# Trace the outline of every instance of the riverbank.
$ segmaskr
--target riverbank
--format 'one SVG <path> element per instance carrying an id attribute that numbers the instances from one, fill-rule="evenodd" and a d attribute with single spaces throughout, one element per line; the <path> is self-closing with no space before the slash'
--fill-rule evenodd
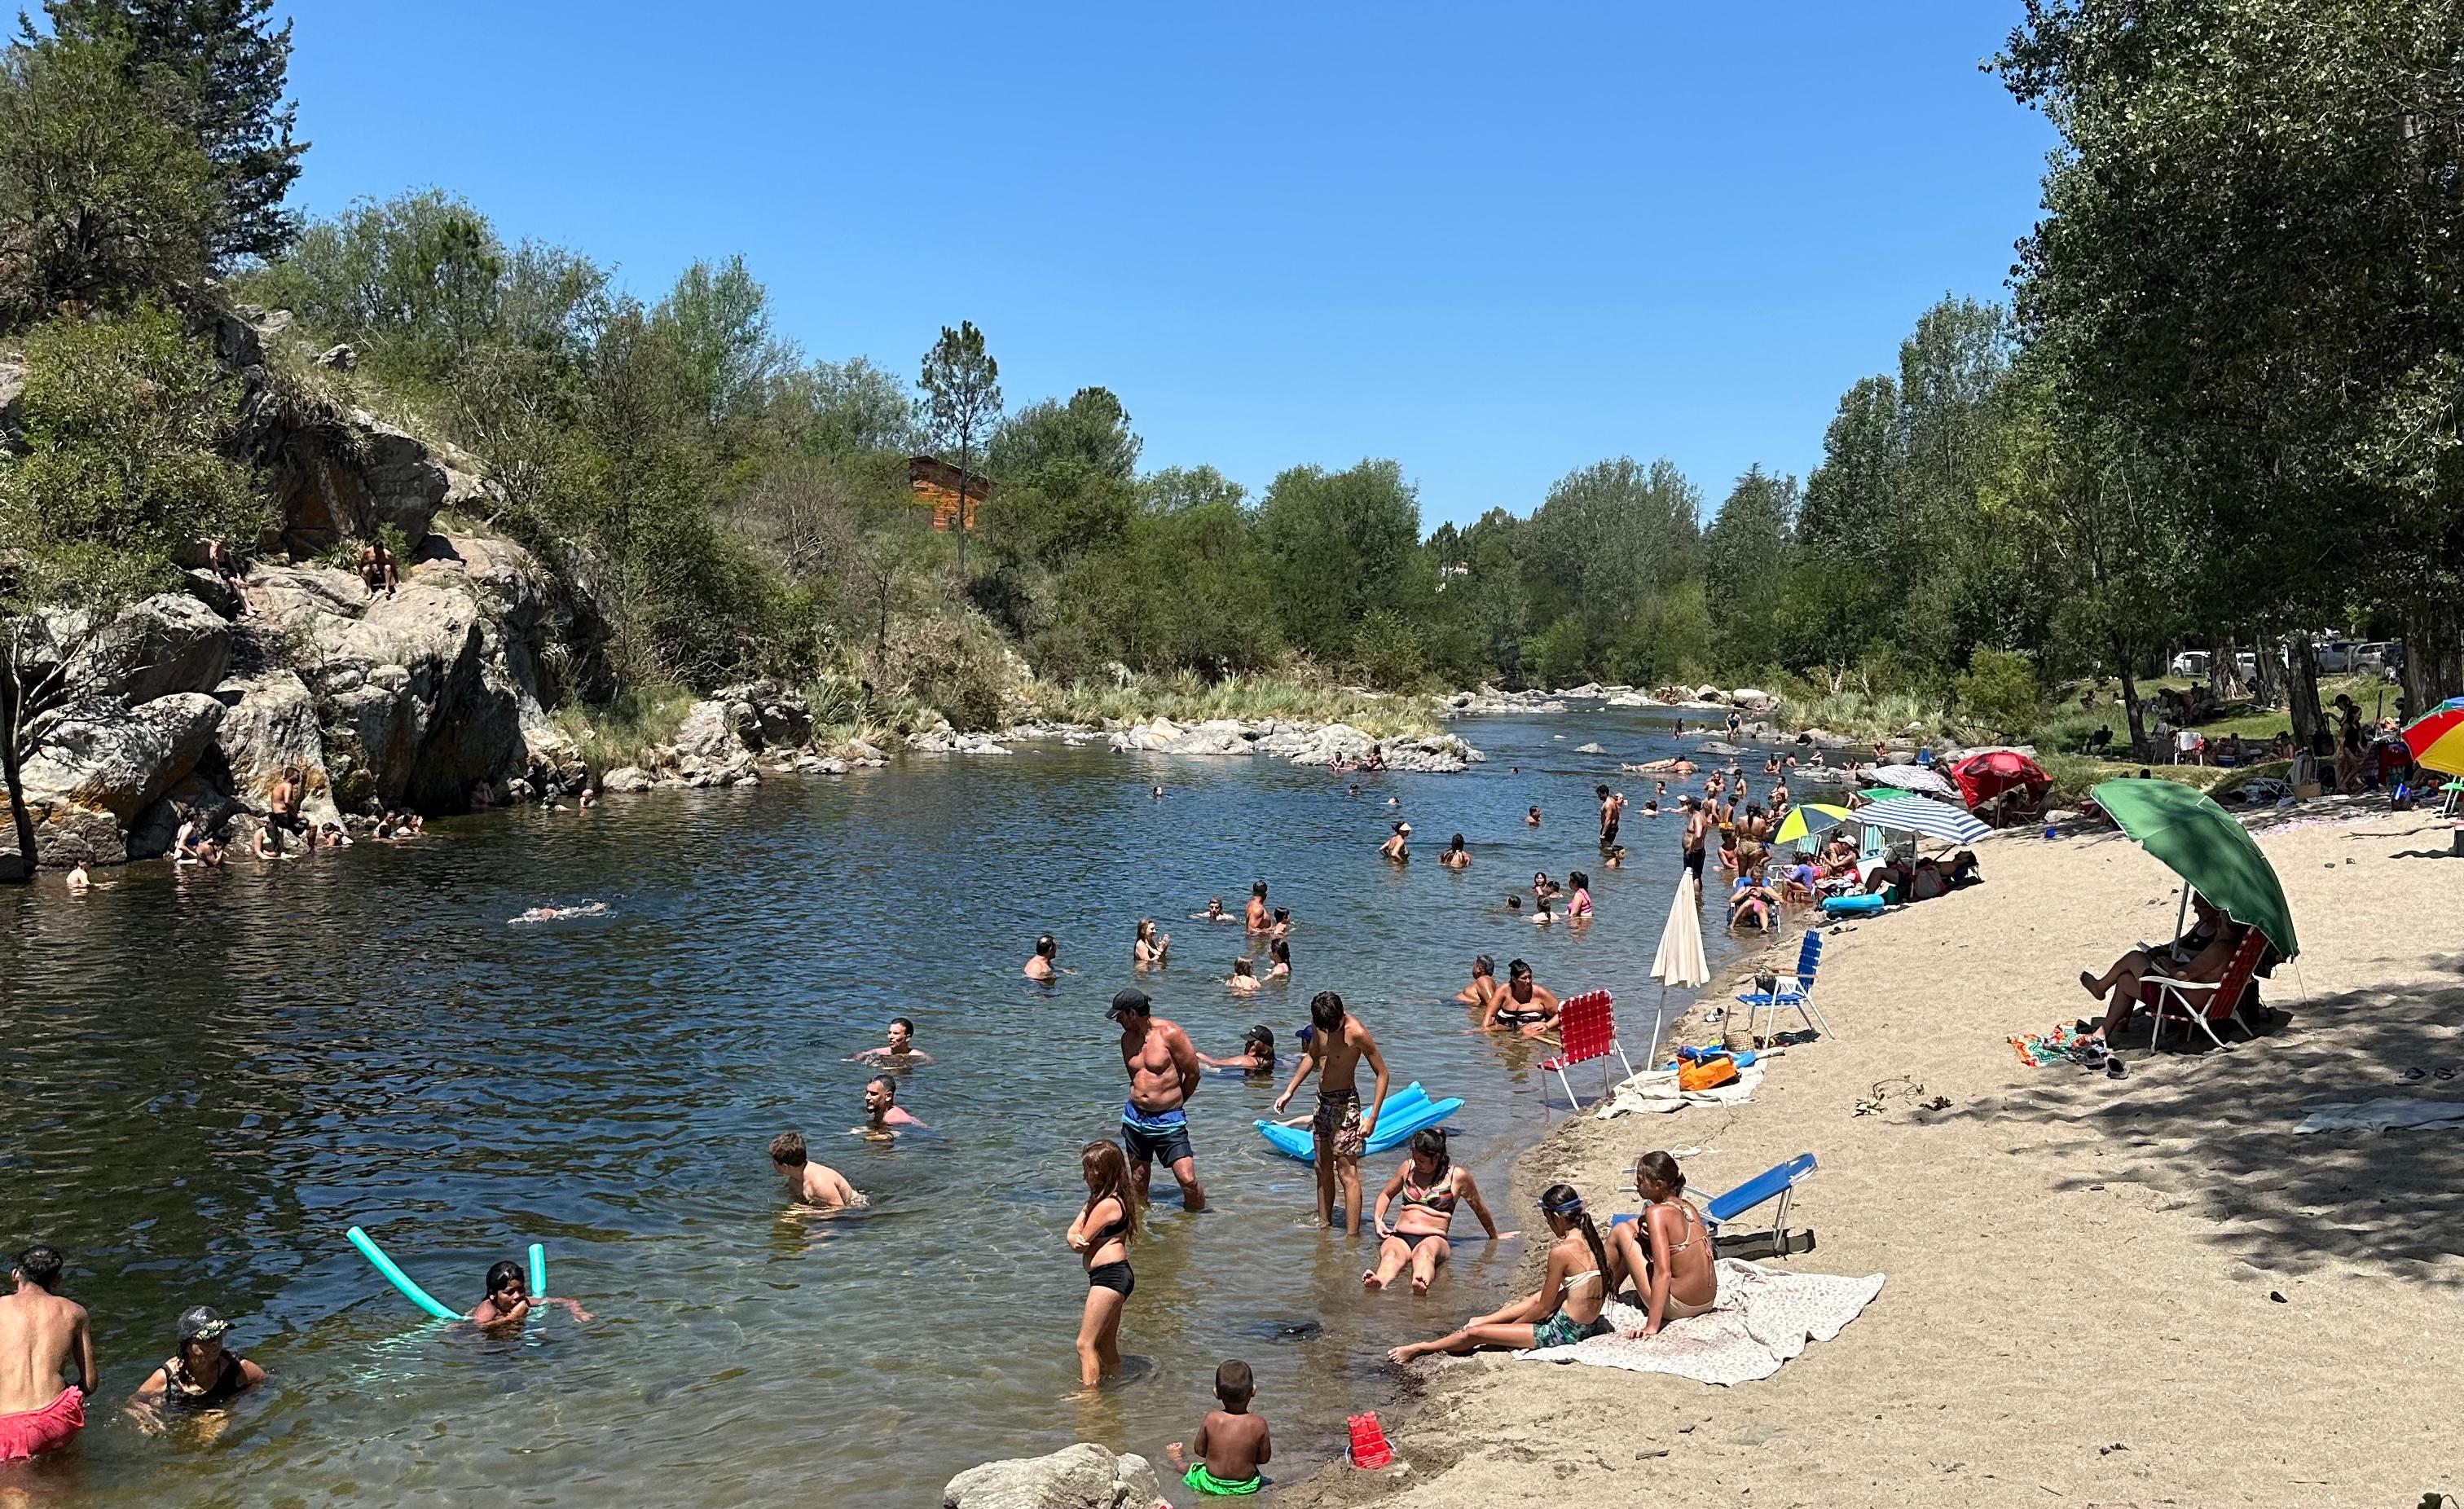
<path id="1" fill-rule="evenodd" d="M 1808 1149 L 1822 1161 L 1791 1217 L 1821 1237 L 1793 1270 L 1889 1278 L 1864 1316 L 1764 1381 L 1723 1391 L 1671 1377 L 1483 1357 L 1420 1364 L 1418 1406 L 1387 1423 L 1407 1471 L 1371 1476 L 1336 1466 L 1294 1487 L 1287 1504 L 1445 1509 L 1547 1501 L 1901 1504 L 1912 1494 L 1950 1503 L 2181 1501 L 2379 1505 L 2455 1486 L 2444 1418 L 2447 1337 L 2464 1321 L 2464 1262 L 2454 1252 L 2464 1154 L 2444 1131 L 2294 1136 L 2306 1105 L 2388 1096 L 2453 1099 L 2464 982 L 2453 940 L 2464 934 L 2464 897 L 2437 884 L 2449 830 L 2418 814 L 2299 820 L 2261 834 L 2301 929 L 2304 953 L 2268 984 L 2274 1029 L 2220 1053 L 2128 1051 L 2126 1080 L 2021 1065 L 2005 1040 L 2084 1012 L 2075 973 L 2171 924 L 2170 875 L 2125 839 L 1998 840 L 1982 848 L 1988 883 L 1837 933 L 1818 988 L 1838 1038 L 1790 1050 L 1749 1105 L 1660 1118 L 1564 1119 L 1516 1163 L 1514 1201 L 1562 1178 L 1610 1213 L 1637 1208 L 1626 1170 L 1642 1150 L 1677 1147 L 1699 1197 Z M 2332 1430 L 2283 1429 L 2287 1401 Z"/>

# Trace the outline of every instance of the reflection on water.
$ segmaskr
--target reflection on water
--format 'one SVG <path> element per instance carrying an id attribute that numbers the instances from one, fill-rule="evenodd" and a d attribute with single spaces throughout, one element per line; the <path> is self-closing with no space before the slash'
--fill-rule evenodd
<path id="1" fill-rule="evenodd" d="M 1341 776 L 1252 761 L 1150 760 L 1058 747 L 737 792 L 654 795 L 584 813 L 493 815 L 439 824 L 419 843 L 183 878 L 145 866 L 73 902 L 53 887 L 0 898 L 0 1076 L 8 1084 L 3 1242 L 47 1239 L 71 1254 L 71 1292 L 91 1306 L 111 1401 L 169 1354 L 177 1311 L 205 1301 L 236 1321 L 231 1342 L 275 1379 L 216 1432 L 149 1437 L 103 1408 L 71 1459 L 0 1480 L 40 1502 L 154 1508 L 248 1502 L 315 1505 L 480 1491 L 538 1503 L 803 1501 L 911 1505 L 964 1465 L 1089 1438 L 1153 1454 L 1193 1427 L 1221 1357 L 1246 1357 L 1297 1473 L 1339 1448 L 1343 1415 L 1384 1397 L 1383 1348 L 1493 1303 L 1521 1248 L 1463 1242 L 1430 1300 L 1359 1292 L 1370 1248 L 1310 1231 L 1311 1177 L 1251 1132 L 1282 1081 L 1209 1074 L 1190 1116 L 1212 1211 L 1190 1215 L 1166 1194 L 1135 1249 L 1125 1379 L 1079 1402 L 1071 1345 L 1086 1284 L 1061 1237 L 1078 1204 L 1077 1148 L 1115 1131 L 1124 1084 L 1108 1006 L 1142 914 L 1174 933 L 1170 969 L 1134 976 L 1205 1052 L 1229 1057 L 1250 1022 L 1270 1024 L 1287 1054 L 1313 991 L 1335 987 L 1377 1033 L 1397 1080 L 1466 1098 L 1458 1146 L 1508 1228 L 1504 1162 L 1551 1114 L 1532 1045 L 1481 1038 L 1452 997 L 1476 952 L 1524 957 L 1560 993 L 1606 984 L 1648 1019 L 1647 969 L 1675 872 L 1676 827 L 1628 819 L 1628 869 L 1597 864 L 1589 784 L 1617 761 L 1664 753 L 1656 719 L 1478 723 L 1492 762 L 1464 776 Z M 423 1321 L 343 1241 L 357 1222 L 447 1305 L 476 1304 L 488 1264 L 545 1242 L 551 1293 L 579 1297 L 596 1321 L 551 1312 L 510 1339 Z M 1220 894 L 1236 912 L 1256 876 L 1294 913 L 1293 979 L 1238 998 L 1221 986 L 1243 937 L 1187 916 Z M 857 1137 L 866 1063 L 891 1015 L 911 1017 L 934 1063 L 903 1073 L 899 1101 L 932 1128 L 879 1142 Z M 873 1199 L 862 1213 L 787 1215 L 765 1144 L 789 1126 Z M 1588 932 L 1535 929 L 1498 905 L 1538 868 L 1590 870 L 1600 919 Z M 1056 933 L 1065 973 L 1045 989 L 1018 973 L 1037 932 Z M 1394 816 L 1412 819 L 1419 856 L 1398 872 L 1375 853 Z M 606 914 L 508 927 L 530 907 L 594 900 Z M 1460 874 L 1433 862 L 1459 828 L 1477 858 Z M 1369 1198 L 1400 1152 L 1363 1168 Z M 1575 728 L 1610 754 L 1570 754 Z"/>

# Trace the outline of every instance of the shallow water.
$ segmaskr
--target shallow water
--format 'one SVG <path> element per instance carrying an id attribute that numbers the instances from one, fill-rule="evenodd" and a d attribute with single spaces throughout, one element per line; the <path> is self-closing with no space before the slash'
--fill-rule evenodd
<path id="1" fill-rule="evenodd" d="M 1655 990 L 1645 977 L 1676 874 L 1675 820 L 1628 820 L 1628 869 L 1597 865 L 1590 787 L 1632 760 L 1666 753 L 1665 715 L 1604 713 L 1464 724 L 1491 758 L 1468 775 L 1338 776 L 1263 761 L 1133 757 L 1053 745 L 747 790 L 620 798 L 590 814 L 495 814 L 437 824 L 424 842 L 186 879 L 144 865 L 73 902 L 54 885 L 0 897 L 0 1245 L 46 1239 L 70 1254 L 69 1292 L 93 1310 L 107 1400 L 123 1398 L 167 1352 L 180 1308 L 213 1303 L 275 1382 L 215 1434 L 149 1438 L 104 1407 L 69 1460 L 0 1476 L 39 1501 L 102 1506 L 452 1502 L 914 1505 L 963 1466 L 1089 1438 L 1155 1456 L 1196 1426 L 1218 1360 L 1249 1360 L 1289 1478 L 1340 1449 L 1343 1415 L 1388 1398 L 1381 1350 L 1494 1304 L 1521 1245 L 1485 1246 L 1464 1212 L 1453 1266 L 1428 1300 L 1358 1292 L 1369 1247 L 1310 1230 L 1310 1174 L 1255 1136 L 1275 1087 L 1210 1074 L 1190 1112 L 1210 1213 L 1180 1213 L 1164 1170 L 1123 1331 L 1127 1377 L 1078 1402 L 1072 1342 L 1086 1282 L 1061 1237 L 1079 1202 L 1078 1146 L 1115 1131 L 1124 1081 L 1106 1009 L 1142 912 L 1175 935 L 1171 969 L 1138 980 L 1205 1051 L 1228 1056 L 1248 1022 L 1270 1023 L 1287 1049 L 1315 990 L 1336 988 L 1377 1035 L 1396 1079 L 1467 1099 L 1456 1144 L 1507 1228 L 1536 1223 L 1506 1199 L 1505 1162 L 1565 1108 L 1529 1045 L 1481 1038 L 1452 999 L 1475 952 L 1528 956 L 1551 989 L 1616 988 L 1630 1046 L 1646 1035 Z M 469 1307 L 488 1263 L 544 1241 L 551 1292 L 580 1298 L 593 1322 L 554 1315 L 508 1342 L 422 1321 L 343 1241 L 358 1222 L 448 1305 Z M 1294 979 L 1243 1001 L 1221 987 L 1243 934 L 1188 918 L 1215 894 L 1236 911 L 1256 875 L 1295 913 Z M 847 1061 L 903 1013 L 937 1062 L 908 1074 L 901 1100 L 932 1128 L 885 1146 L 852 1137 L 868 1069 Z M 792 1126 L 874 1201 L 845 1218 L 790 1217 L 765 1157 L 768 1137 Z M 1499 905 L 1537 868 L 1590 870 L 1599 919 L 1586 933 L 1535 929 Z M 1047 992 L 1018 976 L 1035 933 L 1051 929 L 1068 972 Z M 1416 860 L 1397 873 L 1374 853 L 1393 816 L 1414 821 Z M 508 927 L 531 905 L 605 900 L 607 916 Z M 1477 857 L 1463 874 L 1433 863 L 1458 828 Z M 1371 1196 L 1399 1152 L 1363 1168 Z"/>

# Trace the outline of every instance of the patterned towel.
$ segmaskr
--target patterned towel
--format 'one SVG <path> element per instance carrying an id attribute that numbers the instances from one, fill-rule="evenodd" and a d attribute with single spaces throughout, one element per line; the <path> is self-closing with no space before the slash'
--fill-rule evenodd
<path id="1" fill-rule="evenodd" d="M 1669 1373 L 1709 1384 L 1730 1386 L 1771 1376 L 1813 1341 L 1831 1341 L 1878 1296 L 1885 1280 L 1881 1273 L 1862 1278 L 1785 1273 L 1735 1258 L 1717 1262 L 1719 1299 L 1714 1310 L 1702 1316 L 1668 1323 L 1655 1338 L 1628 1340 L 1624 1333 L 1646 1323 L 1645 1312 L 1613 1301 L 1604 1310 L 1617 1331 L 1567 1345 L 1518 1351 L 1514 1356 L 1551 1362 L 1577 1362 L 1639 1371 Z"/>
<path id="2" fill-rule="evenodd" d="M 1705 1091 L 1682 1091 L 1678 1086 L 1678 1075 L 1673 1069 L 1646 1070 L 1616 1087 L 1612 1094 L 1602 1100 L 1593 1112 L 1595 1119 L 1608 1120 L 1631 1112 L 1673 1113 L 1688 1105 L 1738 1104 L 1749 1101 L 1764 1078 L 1765 1068 L 1758 1062 L 1739 1067 L 1737 1080 Z"/>

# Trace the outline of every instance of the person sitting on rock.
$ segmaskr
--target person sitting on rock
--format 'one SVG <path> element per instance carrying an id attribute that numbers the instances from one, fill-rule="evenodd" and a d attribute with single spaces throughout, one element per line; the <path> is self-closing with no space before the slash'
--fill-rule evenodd
<path id="1" fill-rule="evenodd" d="M 392 596 L 399 584 L 395 558 L 381 539 L 365 545 L 359 558 L 359 572 L 372 599 L 381 591 L 388 596 Z"/>

